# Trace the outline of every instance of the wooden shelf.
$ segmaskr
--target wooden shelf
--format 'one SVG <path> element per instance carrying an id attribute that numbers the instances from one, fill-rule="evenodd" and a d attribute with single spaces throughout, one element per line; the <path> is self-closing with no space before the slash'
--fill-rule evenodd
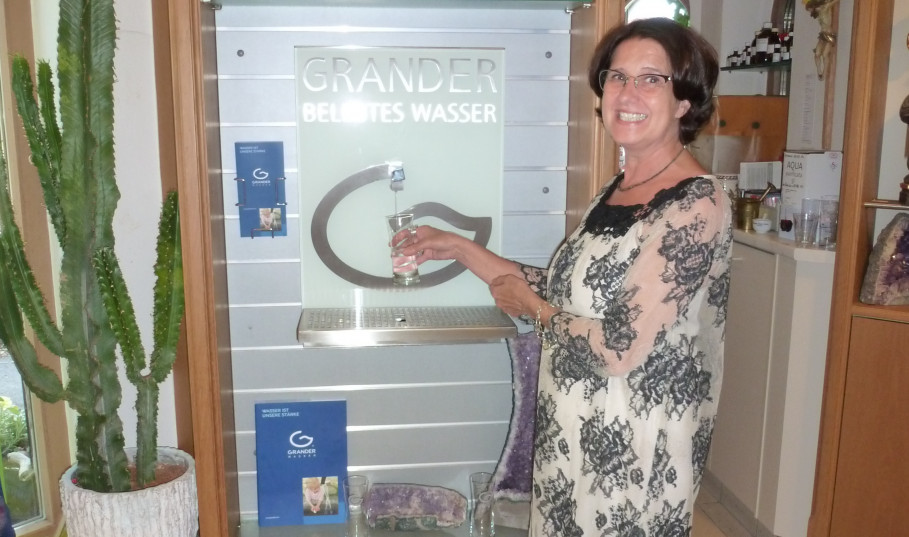
<path id="1" fill-rule="evenodd" d="M 892 306 L 867 304 L 858 302 L 853 305 L 853 315 L 855 316 L 894 322 L 909 323 L 909 305 L 903 306 Z"/>
<path id="2" fill-rule="evenodd" d="M 902 210 L 909 211 L 909 205 L 904 205 L 895 200 L 883 199 L 873 199 L 864 203 L 864 207 L 869 208 L 893 210 Z"/>
<path id="3" fill-rule="evenodd" d="M 791 67 L 791 60 L 787 60 L 785 61 L 755 65 L 733 66 L 720 67 L 720 71 L 752 71 L 761 72 L 766 71 L 789 70 Z"/>

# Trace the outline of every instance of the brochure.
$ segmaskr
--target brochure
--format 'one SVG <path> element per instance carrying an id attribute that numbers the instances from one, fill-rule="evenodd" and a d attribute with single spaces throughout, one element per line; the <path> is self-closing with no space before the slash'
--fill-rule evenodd
<path id="1" fill-rule="evenodd" d="M 255 405 L 258 515 L 259 526 L 282 526 L 337 523 L 344 522 L 346 509 L 340 491 L 340 485 L 347 472 L 346 400 L 279 403 L 261 403 Z"/>

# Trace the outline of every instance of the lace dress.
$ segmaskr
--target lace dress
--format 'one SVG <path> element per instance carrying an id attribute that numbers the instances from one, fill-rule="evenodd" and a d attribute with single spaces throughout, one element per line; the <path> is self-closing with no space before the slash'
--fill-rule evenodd
<path id="1" fill-rule="evenodd" d="M 689 535 L 695 498 L 708 452 L 720 390 L 732 231 L 730 202 L 713 177 L 693 177 L 661 192 L 646 205 L 612 206 L 601 203 L 615 190 L 621 175 L 605 187 L 591 205 L 581 225 L 557 251 L 548 273 L 535 282 L 545 298 L 563 310 L 552 318 L 541 360 L 534 446 L 534 472 L 530 536 L 589 537 L 673 537 Z"/>

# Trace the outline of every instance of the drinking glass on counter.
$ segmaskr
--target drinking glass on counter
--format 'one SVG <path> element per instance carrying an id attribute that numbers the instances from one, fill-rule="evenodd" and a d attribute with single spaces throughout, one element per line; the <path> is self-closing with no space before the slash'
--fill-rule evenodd
<path id="1" fill-rule="evenodd" d="M 471 507 L 470 532 L 471 537 L 493 537 L 495 533 L 495 527 L 493 511 L 494 506 L 492 485 L 493 475 L 488 472 L 478 472 L 470 474 Z"/>
<path id="2" fill-rule="evenodd" d="M 794 239 L 797 245 L 802 246 L 809 246 L 815 244 L 817 232 L 818 220 L 819 216 L 817 213 L 805 212 L 803 211 L 792 215 L 794 227 Z"/>
<path id="3" fill-rule="evenodd" d="M 838 214 L 838 196 L 834 195 L 821 197 L 821 205 L 818 226 L 818 246 L 827 249 L 834 249 L 836 245 Z"/>

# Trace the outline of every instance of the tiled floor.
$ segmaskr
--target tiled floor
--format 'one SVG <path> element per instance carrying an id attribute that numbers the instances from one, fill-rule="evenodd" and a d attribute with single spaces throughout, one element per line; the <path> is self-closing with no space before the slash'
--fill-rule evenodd
<path id="1" fill-rule="evenodd" d="M 697 500 L 691 537 L 752 537 L 724 507 L 702 486 Z"/>

